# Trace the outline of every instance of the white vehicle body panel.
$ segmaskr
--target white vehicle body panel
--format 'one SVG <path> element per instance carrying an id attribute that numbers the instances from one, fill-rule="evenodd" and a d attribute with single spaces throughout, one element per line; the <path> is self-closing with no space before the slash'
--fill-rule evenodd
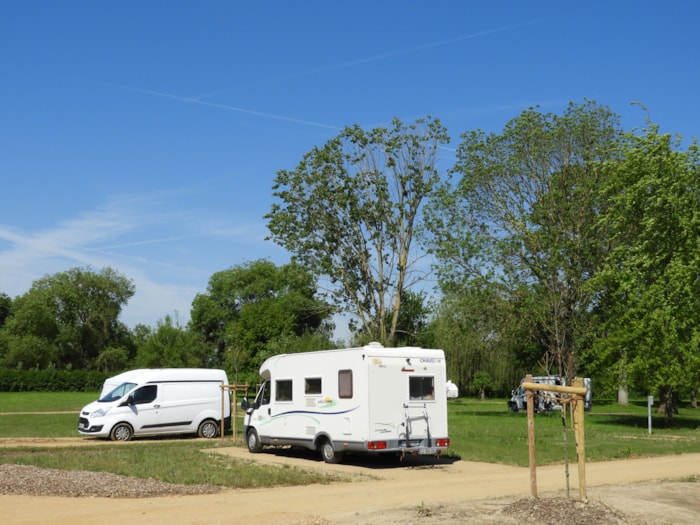
<path id="1" fill-rule="evenodd" d="M 280 355 L 269 358 L 259 369 L 264 382 L 254 403 L 248 408 L 245 421 L 246 436 L 254 429 L 263 445 L 295 445 L 317 450 L 323 441 L 330 441 L 336 452 L 385 452 L 438 454 L 449 446 L 448 434 L 445 360 L 443 351 L 413 347 L 385 348 L 375 342 L 364 347 Z"/>
<path id="2" fill-rule="evenodd" d="M 85 406 L 80 412 L 78 430 L 81 435 L 100 437 L 109 437 L 115 425 L 126 423 L 132 428 L 134 436 L 165 434 L 197 433 L 204 421 L 215 421 L 220 425 L 222 417 L 222 385 L 228 385 L 228 378 L 222 369 L 143 369 L 126 372 L 105 381 L 100 399 Z M 225 428 L 230 427 L 231 408 L 229 392 L 224 392 L 223 415 Z"/>

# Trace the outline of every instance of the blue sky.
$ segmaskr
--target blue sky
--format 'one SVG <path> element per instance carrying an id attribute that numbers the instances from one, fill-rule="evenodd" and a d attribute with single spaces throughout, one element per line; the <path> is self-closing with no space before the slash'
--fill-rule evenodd
<path id="1" fill-rule="evenodd" d="M 589 0 L 585 2 L 561 1 L 266 1 L 29 1 L 5 2 L 0 12 L 0 291 L 14 297 L 25 293 L 37 278 L 77 267 L 112 267 L 134 281 L 137 291 L 122 314 L 124 323 L 152 325 L 169 314 L 186 323 L 194 295 L 205 291 L 211 274 L 262 257 L 284 265 L 290 256 L 269 240 L 264 217 L 272 203 L 271 188 L 277 170 L 294 168 L 305 153 L 333 137 L 346 125 L 383 126 L 396 116 L 407 122 L 430 114 L 442 120 L 456 148 L 461 134 L 478 128 L 496 132 L 528 106 L 540 105 L 543 111 L 561 113 L 569 101 L 597 100 L 621 115 L 624 128 L 642 127 L 647 113 L 629 103 L 640 100 L 663 131 L 679 133 L 689 140 L 699 134 L 700 3 L 691 1 Z M 451 166 L 450 149 L 445 149 L 444 165 Z"/>

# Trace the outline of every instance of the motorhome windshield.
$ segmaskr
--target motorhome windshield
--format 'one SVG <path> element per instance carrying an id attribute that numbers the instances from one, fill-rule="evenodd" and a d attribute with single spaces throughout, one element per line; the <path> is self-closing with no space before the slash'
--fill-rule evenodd
<path id="1" fill-rule="evenodd" d="M 125 395 L 129 393 L 138 384 L 134 383 L 127 382 L 120 385 L 98 400 L 98 402 L 112 402 L 117 400 L 121 398 Z"/>

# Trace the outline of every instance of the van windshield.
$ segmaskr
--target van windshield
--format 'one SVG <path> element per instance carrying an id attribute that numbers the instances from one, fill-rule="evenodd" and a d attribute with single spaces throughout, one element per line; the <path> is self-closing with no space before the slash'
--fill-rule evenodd
<path id="1" fill-rule="evenodd" d="M 133 388 L 137 386 L 136 383 L 127 382 L 120 385 L 97 401 L 99 402 L 112 402 L 117 400 L 121 398 L 130 392 Z"/>

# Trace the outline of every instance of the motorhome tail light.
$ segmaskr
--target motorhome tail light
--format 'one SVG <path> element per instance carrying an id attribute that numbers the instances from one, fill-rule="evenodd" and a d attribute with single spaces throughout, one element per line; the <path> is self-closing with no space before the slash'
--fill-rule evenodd
<path id="1" fill-rule="evenodd" d="M 440 439 L 436 439 L 436 446 L 441 447 L 449 447 L 450 443 L 450 442 L 449 438 L 438 438 Z"/>
<path id="2" fill-rule="evenodd" d="M 382 450 L 387 448 L 387 443 L 384 441 L 371 441 L 367 443 L 367 449 L 370 450 Z"/>

